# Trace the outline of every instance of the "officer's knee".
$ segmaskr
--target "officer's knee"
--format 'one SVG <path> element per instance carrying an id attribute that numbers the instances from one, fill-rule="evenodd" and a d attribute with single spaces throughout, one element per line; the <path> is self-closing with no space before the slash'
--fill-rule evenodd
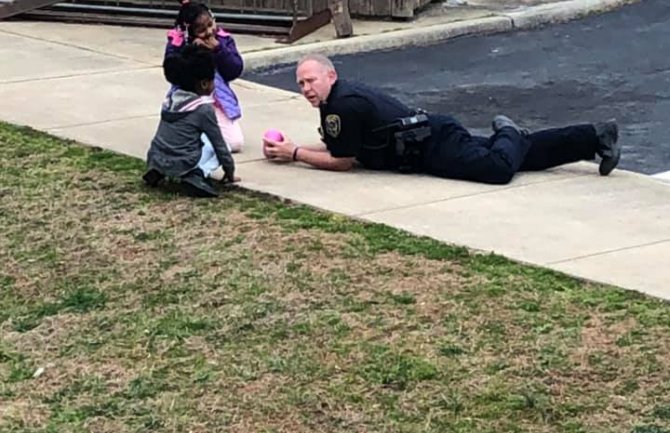
<path id="1" fill-rule="evenodd" d="M 506 184 L 510 183 L 514 176 L 516 172 L 509 162 L 504 158 L 497 157 L 493 157 L 492 163 L 489 172 L 485 174 L 486 179 L 484 180 L 486 183 L 497 184 Z"/>
<path id="2" fill-rule="evenodd" d="M 474 173 L 470 172 L 458 177 L 467 180 L 483 183 L 501 185 L 508 184 L 514 176 L 514 173 L 509 170 L 496 166 L 489 166 L 486 170 L 478 171 Z"/>
<path id="3" fill-rule="evenodd" d="M 503 173 L 494 173 L 493 175 L 489 176 L 487 180 L 484 181 L 487 183 L 501 185 L 507 184 L 510 183 L 514 176 L 513 174 Z"/>

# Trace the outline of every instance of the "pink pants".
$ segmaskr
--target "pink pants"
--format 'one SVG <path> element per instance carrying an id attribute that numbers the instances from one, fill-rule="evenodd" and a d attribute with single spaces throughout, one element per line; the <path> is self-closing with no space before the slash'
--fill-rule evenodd
<path id="1" fill-rule="evenodd" d="M 230 151 L 234 153 L 241 151 L 244 141 L 242 130 L 240 124 L 239 119 L 234 120 L 230 120 L 222 110 L 216 105 L 214 107 L 217 120 L 221 133 Z"/>

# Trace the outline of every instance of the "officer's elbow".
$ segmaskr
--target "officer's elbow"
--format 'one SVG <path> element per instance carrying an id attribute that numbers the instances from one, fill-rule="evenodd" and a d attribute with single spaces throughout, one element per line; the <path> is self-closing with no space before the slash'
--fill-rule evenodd
<path id="1" fill-rule="evenodd" d="M 501 185 L 504 185 L 510 183 L 514 177 L 516 172 L 515 168 L 509 162 L 508 158 L 502 157 L 499 153 L 491 152 L 491 163 L 490 169 L 486 171 L 481 180 L 486 183 Z"/>

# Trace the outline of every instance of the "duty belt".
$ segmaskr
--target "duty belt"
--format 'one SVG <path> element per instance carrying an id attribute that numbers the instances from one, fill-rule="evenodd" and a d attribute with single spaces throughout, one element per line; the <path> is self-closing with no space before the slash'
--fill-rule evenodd
<path id="1" fill-rule="evenodd" d="M 389 124 L 375 130 L 375 132 L 385 130 L 389 132 L 389 139 L 390 143 L 393 147 L 398 171 L 405 173 L 410 173 L 419 171 L 423 155 L 424 142 L 431 136 L 431 128 L 430 128 L 427 114 L 422 110 L 418 110 L 417 114 L 407 117 L 400 118 Z"/>

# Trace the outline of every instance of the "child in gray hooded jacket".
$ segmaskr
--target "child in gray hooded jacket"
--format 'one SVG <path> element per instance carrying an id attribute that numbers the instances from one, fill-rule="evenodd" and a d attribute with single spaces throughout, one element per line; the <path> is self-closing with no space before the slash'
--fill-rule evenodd
<path id="1" fill-rule="evenodd" d="M 144 181 L 151 186 L 156 186 L 165 178 L 178 178 L 188 194 L 193 196 L 210 197 L 218 195 L 210 180 L 233 182 L 240 180 L 234 176 L 235 164 L 218 126 L 211 95 L 214 87 L 215 66 L 213 57 L 209 51 L 196 46 L 189 46 L 179 53 L 166 58 L 163 64 L 164 74 L 167 80 L 178 88 L 164 100 L 161 113 L 161 119 L 147 155 L 148 172 L 143 176 Z"/>

